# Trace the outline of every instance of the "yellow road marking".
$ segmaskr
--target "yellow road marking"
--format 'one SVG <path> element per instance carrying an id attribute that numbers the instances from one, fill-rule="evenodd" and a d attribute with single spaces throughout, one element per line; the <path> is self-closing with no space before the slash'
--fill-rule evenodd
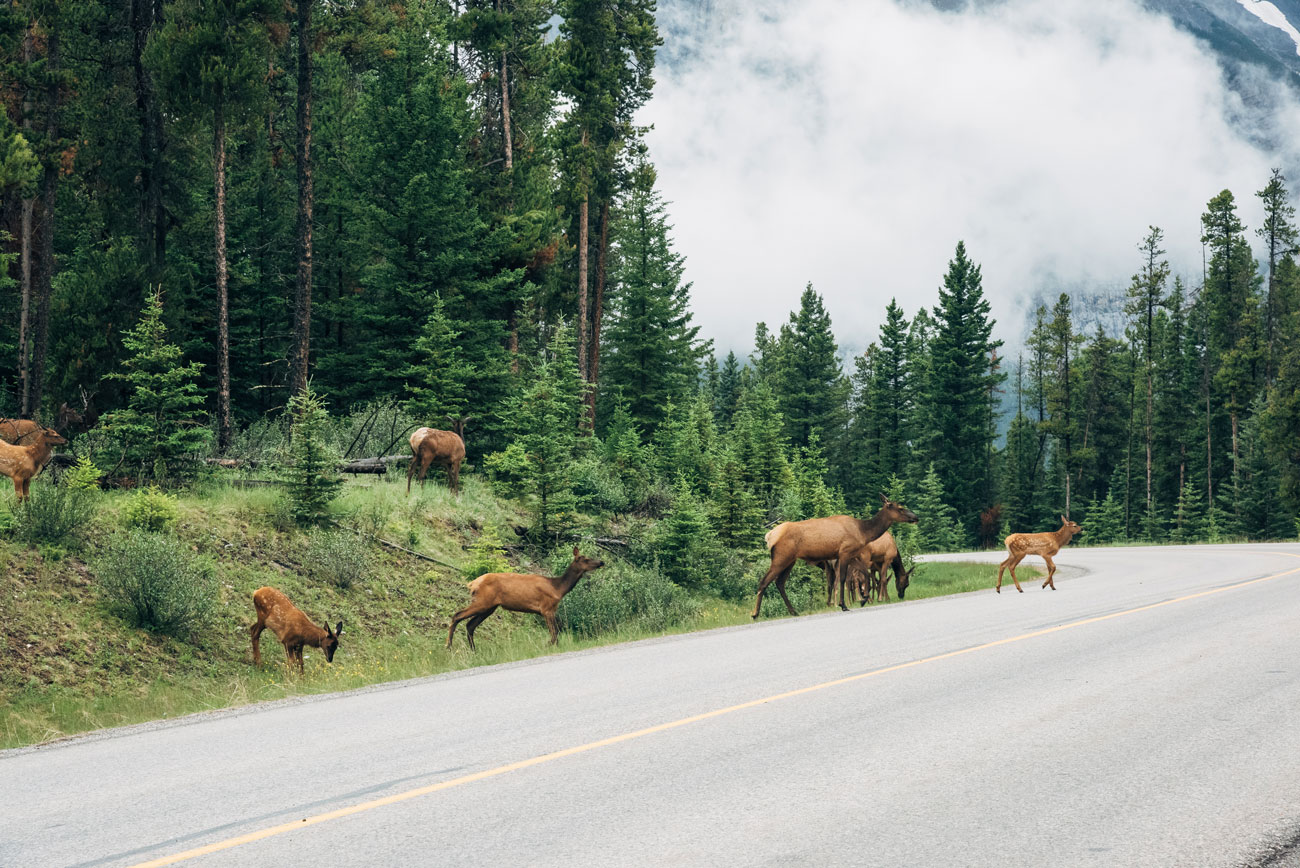
<path id="1" fill-rule="evenodd" d="M 156 868 L 174 864 L 304 828 L 561 759 L 762 705 L 886 674 L 1100 622 L 1229 591 L 1300 572 L 1298 568 L 1134 608 L 1042 629 L 970 647 L 817 684 L 599 740 L 434 784 L 417 788 L 295 821 L 271 827 L 135 865 L 130 868 Z M 1279 554 L 1300 559 L 1300 555 L 1284 552 L 1255 553 L 1256 554 Z"/>

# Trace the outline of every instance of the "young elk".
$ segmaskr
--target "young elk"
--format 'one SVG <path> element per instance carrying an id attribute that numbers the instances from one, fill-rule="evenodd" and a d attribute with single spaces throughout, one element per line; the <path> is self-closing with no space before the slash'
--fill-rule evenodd
<path id="1" fill-rule="evenodd" d="M 887 570 L 893 569 L 896 590 L 900 600 L 904 599 L 906 590 L 910 584 L 910 577 L 915 570 L 915 564 L 911 570 L 905 570 L 895 541 L 891 533 L 887 532 L 868 545 L 867 552 L 858 560 L 866 562 L 866 584 L 868 592 L 873 592 L 877 601 L 889 602 Z M 867 594 L 863 594 L 863 605 L 867 602 Z"/>
<path id="2" fill-rule="evenodd" d="M 32 420 L 0 418 L 0 441 L 18 446 L 30 445 L 34 435 L 42 429 L 40 425 Z"/>
<path id="3" fill-rule="evenodd" d="M 844 596 L 848 568 L 852 559 L 863 553 L 867 544 L 876 539 L 896 522 L 917 522 L 917 516 L 905 506 L 891 501 L 882 494 L 883 507 L 870 519 L 865 521 L 846 515 L 782 523 L 766 534 L 764 538 L 771 555 L 771 565 L 760 583 L 752 618 L 758 618 L 765 590 L 774 580 L 791 616 L 796 613 L 785 591 L 785 582 L 796 561 L 803 560 L 813 565 L 833 559 L 837 562 L 836 573 L 840 588 L 839 603 L 842 610 L 847 611 Z"/>
<path id="4" fill-rule="evenodd" d="M 482 575 L 467 584 L 472 596 L 471 604 L 454 614 L 450 623 L 446 647 L 450 650 L 457 624 L 467 619 L 466 636 L 470 649 L 475 651 L 474 634 L 477 627 L 499 607 L 510 611 L 536 613 L 544 619 L 550 631 L 550 644 L 556 644 L 558 636 L 557 608 L 561 600 L 587 572 L 603 567 L 603 561 L 583 557 L 576 545 L 573 550 L 573 560 L 561 577 L 552 578 L 534 574 L 490 573 Z"/>
<path id="5" fill-rule="evenodd" d="M 1048 566 L 1048 576 L 1041 587 L 1055 589 L 1053 578 L 1055 566 L 1052 556 L 1056 555 L 1061 548 L 1069 544 L 1073 536 L 1083 531 L 1080 525 L 1060 515 L 1062 526 L 1057 531 L 1031 534 L 1016 533 L 1008 536 L 1005 542 L 1009 555 L 999 566 L 997 584 L 994 589 L 999 593 L 1004 569 L 1009 568 L 1012 579 L 1018 592 L 1024 592 L 1015 576 L 1014 568 L 1027 555 L 1036 554 L 1042 557 Z"/>
<path id="6" fill-rule="evenodd" d="M 411 435 L 410 441 L 413 457 L 408 469 L 408 484 L 407 491 L 409 495 L 412 477 L 416 472 L 418 464 L 419 480 L 423 488 L 429 466 L 436 462 L 446 469 L 450 489 L 455 494 L 459 494 L 459 470 L 466 453 L 463 439 L 454 432 L 421 427 Z"/>
<path id="7" fill-rule="evenodd" d="M 0 440 L 0 474 L 7 476 L 12 480 L 18 500 L 21 502 L 29 497 L 30 480 L 39 473 L 49 461 L 52 455 L 52 446 L 65 444 L 69 442 L 52 429 L 41 428 L 33 435 L 29 436 L 27 445 L 15 446 Z"/>
<path id="8" fill-rule="evenodd" d="M 317 647 L 324 653 L 327 663 L 331 662 L 338 646 L 343 624 L 341 619 L 332 632 L 327 621 L 323 628 L 317 626 L 280 591 L 267 585 L 254 592 L 253 600 L 258 620 L 249 628 L 255 665 L 261 666 L 260 635 L 268 626 L 284 646 L 289 663 L 298 662 L 301 675 L 304 671 L 303 650 L 305 646 Z"/>

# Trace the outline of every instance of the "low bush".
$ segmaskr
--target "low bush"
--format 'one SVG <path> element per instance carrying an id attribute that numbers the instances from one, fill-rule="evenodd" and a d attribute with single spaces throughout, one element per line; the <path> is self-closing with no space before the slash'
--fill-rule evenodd
<path id="1" fill-rule="evenodd" d="M 98 565 L 97 573 L 100 586 L 110 605 L 134 625 L 170 635 L 183 636 L 193 632 L 205 623 L 217 606 L 218 592 L 215 570 L 210 561 L 196 557 L 182 544 L 171 536 L 137 530 L 115 535 Z"/>
<path id="2" fill-rule="evenodd" d="M 127 500 L 124 512 L 124 521 L 127 528 L 157 533 L 163 532 L 174 526 L 178 518 L 176 499 L 154 486 L 150 486 L 135 491 Z"/>
<path id="3" fill-rule="evenodd" d="M 627 488 L 614 469 L 598 455 L 591 455 L 584 458 L 575 465 L 573 472 L 573 490 L 578 502 L 579 509 L 590 512 L 622 513 L 628 510 L 632 504 Z"/>
<path id="4" fill-rule="evenodd" d="M 606 560 L 606 566 L 585 576 L 563 600 L 557 613 L 562 627 L 580 637 L 591 637 L 621 629 L 661 632 L 681 623 L 699 611 L 699 604 L 669 580 L 652 570 L 640 569 L 626 562 Z M 554 574 L 559 575 L 571 558 L 571 548 Z"/>
<path id="5" fill-rule="evenodd" d="M 505 556 L 505 549 L 498 535 L 490 528 L 486 528 L 470 548 L 470 559 L 463 569 L 463 575 L 468 580 L 472 580 L 483 574 L 497 572 L 509 572 L 513 571 Z"/>
<path id="6" fill-rule="evenodd" d="M 367 543 L 350 532 L 338 530 L 315 530 L 308 537 L 303 560 L 308 574 L 314 578 L 328 582 L 343 590 L 366 580 L 372 568 L 371 554 Z"/>
<path id="7" fill-rule="evenodd" d="M 30 498 L 15 507 L 11 531 L 20 540 L 30 545 L 64 545 L 76 538 L 87 526 L 93 516 L 97 490 L 68 484 L 66 480 L 64 484 L 41 483 L 32 485 Z"/>

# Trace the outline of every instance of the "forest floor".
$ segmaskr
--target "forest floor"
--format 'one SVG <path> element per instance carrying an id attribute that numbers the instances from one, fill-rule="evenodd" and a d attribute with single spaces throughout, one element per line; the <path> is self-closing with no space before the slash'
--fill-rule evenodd
<path id="1" fill-rule="evenodd" d="M 372 560 L 366 577 L 345 588 L 313 578 L 307 564 L 310 536 L 284 522 L 278 490 L 207 483 L 177 496 L 179 519 L 172 533 L 214 565 L 220 590 L 215 614 L 200 631 L 179 639 L 131 626 L 101 594 L 94 572 L 110 538 L 121 529 L 128 492 L 99 494 L 93 521 L 70 546 L 33 548 L 0 535 L 0 749 L 42 742 L 86 731 L 303 694 L 328 692 L 659 635 L 749 623 L 750 601 L 679 592 L 658 618 L 611 622 L 598 630 L 563 631 L 558 646 L 549 648 L 544 627 L 535 616 L 501 612 L 484 622 L 476 635 L 477 653 L 469 652 L 461 629 L 452 650 L 444 650 L 449 615 L 469 601 L 465 583 L 475 567 L 471 547 L 485 536 L 508 542 L 527 519 L 516 505 L 495 496 L 478 478 L 467 478 L 459 499 L 434 482 L 406 496 L 403 480 L 374 477 L 349 481 L 336 507 Z M 305 676 L 290 671 L 278 642 L 269 630 L 262 637 L 263 667 L 253 667 L 248 628 L 253 621 L 252 592 L 264 584 L 278 587 L 314 619 L 345 622 L 339 649 L 329 666 L 316 649 L 307 649 Z M 987 564 L 922 563 L 913 576 L 908 599 L 990 588 L 997 569 Z M 646 575 L 602 549 L 608 567 L 583 580 L 588 609 Z M 791 593 L 802 613 L 821 610 L 825 591 L 819 573 L 802 567 Z M 553 574 L 557 554 L 535 563 L 520 546 L 506 548 L 510 568 Z M 785 615 L 778 598 L 765 601 L 764 617 Z M 424 555 L 433 561 L 373 541 L 375 537 Z"/>

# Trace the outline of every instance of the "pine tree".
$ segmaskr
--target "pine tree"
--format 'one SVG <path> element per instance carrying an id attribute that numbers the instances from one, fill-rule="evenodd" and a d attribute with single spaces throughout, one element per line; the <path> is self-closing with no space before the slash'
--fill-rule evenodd
<path id="1" fill-rule="evenodd" d="M 1094 496 L 1085 515 L 1088 542 L 1095 544 L 1115 543 L 1125 541 L 1124 519 L 1122 493 L 1124 482 L 1122 468 L 1117 468 L 1111 478 L 1105 497 L 1099 501 Z"/>
<path id="2" fill-rule="evenodd" d="M 167 341 L 167 329 L 162 320 L 163 309 L 161 292 L 156 292 L 147 299 L 138 324 L 125 335 L 124 344 L 131 355 L 124 364 L 125 370 L 109 376 L 123 382 L 129 390 L 127 406 L 105 416 L 102 423 L 105 430 L 120 440 L 124 446 L 126 463 L 144 477 L 163 479 L 188 475 L 195 465 L 195 456 L 211 446 L 210 431 L 203 425 L 202 398 L 195 380 L 201 371 L 198 362 L 182 363 L 181 349 Z"/>
<path id="3" fill-rule="evenodd" d="M 1278 294 L 1290 308 L 1278 319 L 1278 345 L 1281 349 L 1275 381 L 1267 391 L 1267 403 L 1261 420 L 1263 440 L 1277 462 L 1280 476 L 1280 492 L 1284 503 L 1292 513 L 1300 512 L 1300 433 L 1300 267 L 1289 254 L 1278 265 Z"/>
<path id="4" fill-rule="evenodd" d="M 990 504 L 992 476 L 990 440 L 993 390 L 1006 376 L 994 371 L 992 360 L 1001 342 L 991 338 L 994 321 L 989 315 L 990 307 L 983 294 L 980 267 L 968 258 L 964 243 L 959 242 L 939 293 L 940 301 L 934 310 L 935 332 L 930 348 L 930 378 L 927 397 L 930 454 L 934 459 L 934 470 L 968 531 L 973 530 L 981 509 Z"/>
<path id="5" fill-rule="evenodd" d="M 1297 229 L 1294 222 L 1296 209 L 1290 203 L 1284 177 L 1280 169 L 1273 169 L 1269 183 L 1255 195 L 1262 200 L 1265 212 L 1264 223 L 1255 231 L 1264 242 L 1267 253 L 1268 280 L 1264 306 L 1264 338 L 1266 361 L 1265 380 L 1270 383 L 1277 368 L 1278 352 L 1276 338 L 1278 320 L 1283 314 L 1284 300 L 1278 289 L 1278 265 L 1284 257 L 1297 251 Z"/>
<path id="6" fill-rule="evenodd" d="M 761 539 L 763 522 L 763 511 L 754 495 L 745 484 L 743 466 L 732 446 L 728 444 L 721 447 L 721 453 L 715 457 L 718 475 L 711 502 L 712 519 L 720 544 L 730 548 L 744 548 L 755 544 Z"/>
<path id="7" fill-rule="evenodd" d="M 442 299 L 437 297 L 423 333 L 414 343 L 418 361 L 407 369 L 407 390 L 410 395 L 407 405 L 409 412 L 418 419 L 440 423 L 445 420 L 453 424 L 465 417 L 468 404 L 468 383 L 474 380 L 475 372 L 472 366 L 465 362 L 457 342 L 460 334 L 446 313 Z"/>
<path id="8" fill-rule="evenodd" d="M 954 551 L 965 544 L 965 532 L 958 520 L 955 512 L 946 502 L 942 481 L 933 463 L 916 486 L 915 494 L 910 499 L 913 511 L 918 516 L 917 529 L 917 544 L 920 552 Z"/>
<path id="9" fill-rule="evenodd" d="M 778 400 L 785 423 L 785 435 L 794 446 L 807 446 L 814 430 L 827 438 L 840 429 L 849 387 L 841 372 L 829 315 L 825 310 L 822 297 L 808 284 L 801 297 L 800 308 L 781 329 L 779 359 L 775 375 L 779 385 Z"/>
<path id="10" fill-rule="evenodd" d="M 289 398 L 288 411 L 291 426 L 287 460 L 282 476 L 293 515 L 300 524 L 311 525 L 319 524 L 328 517 L 329 504 L 340 494 L 342 479 L 338 469 L 338 453 L 325 441 L 325 432 L 329 419 L 325 404 L 315 392 L 309 380 L 305 388 Z"/>
<path id="11" fill-rule="evenodd" d="M 1170 271 L 1169 261 L 1161 259 L 1164 255 L 1162 230 L 1152 225 L 1140 246 L 1144 260 L 1142 271 L 1132 277 L 1125 311 L 1130 317 L 1129 334 L 1131 345 L 1141 364 L 1145 399 L 1143 436 L 1145 448 L 1145 503 L 1148 511 L 1153 501 L 1153 424 L 1156 327 L 1156 314 L 1165 301 L 1165 287 Z"/>
<path id="12" fill-rule="evenodd" d="M 1172 541 L 1180 543 L 1192 543 L 1204 539 L 1207 531 L 1200 486 L 1189 479 L 1183 485 L 1172 519 L 1169 536 Z"/>
<path id="13" fill-rule="evenodd" d="M 710 574 L 708 566 L 714 559 L 713 538 L 707 515 L 684 478 L 678 485 L 674 493 L 672 509 L 665 519 L 662 533 L 657 544 L 661 571 L 674 583 L 687 588 L 699 588 L 708 581 Z"/>
<path id="14" fill-rule="evenodd" d="M 719 373 L 718 387 L 715 396 L 715 410 L 719 426 L 724 428 L 729 426 L 734 415 L 741 386 L 741 369 L 734 351 L 729 351 Z"/>

